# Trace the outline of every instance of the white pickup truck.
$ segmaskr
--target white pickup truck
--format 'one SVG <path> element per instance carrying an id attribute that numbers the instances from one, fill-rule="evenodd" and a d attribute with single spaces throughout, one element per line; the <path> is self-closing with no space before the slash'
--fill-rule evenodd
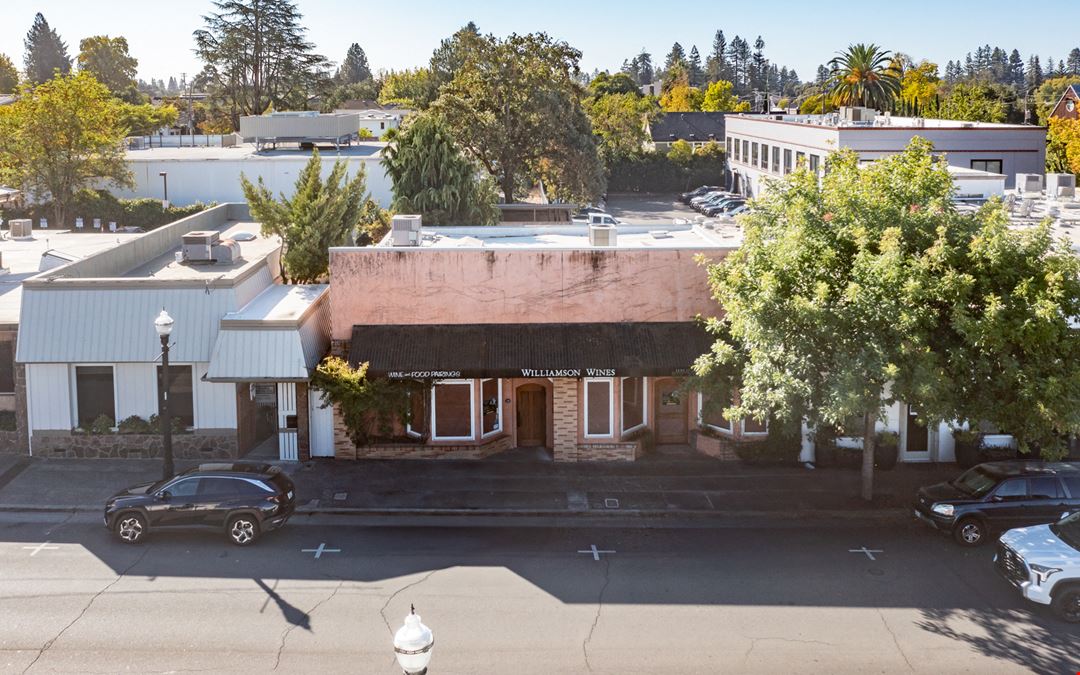
<path id="1" fill-rule="evenodd" d="M 1004 578 L 1018 588 L 1024 597 L 1039 604 L 1048 605 L 1059 618 L 1070 623 L 1080 623 L 1080 511 L 1066 516 L 1056 523 L 1010 530 L 1000 537 L 994 564 Z"/>

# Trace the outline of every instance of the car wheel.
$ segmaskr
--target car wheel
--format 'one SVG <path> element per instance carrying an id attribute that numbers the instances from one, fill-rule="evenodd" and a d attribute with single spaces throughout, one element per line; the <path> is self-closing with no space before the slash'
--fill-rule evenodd
<path id="1" fill-rule="evenodd" d="M 119 539 L 124 542 L 130 544 L 140 543 L 147 533 L 147 523 L 145 517 L 136 512 L 128 512 L 120 515 L 116 520 L 114 524 L 114 532 Z"/>
<path id="2" fill-rule="evenodd" d="M 1072 586 L 1065 589 L 1054 596 L 1051 604 L 1051 608 L 1055 615 L 1062 620 L 1069 623 L 1080 623 L 1080 586 Z"/>
<path id="3" fill-rule="evenodd" d="M 245 546 L 250 545 L 256 541 L 259 536 L 260 530 L 258 522 L 254 517 L 246 514 L 232 517 L 228 522 L 227 529 L 227 533 L 231 542 L 239 546 Z"/>
<path id="4" fill-rule="evenodd" d="M 988 533 L 988 529 L 984 522 L 977 518 L 965 518 L 958 523 L 954 528 L 953 533 L 954 538 L 960 545 L 972 547 L 982 545 L 986 540 Z"/>

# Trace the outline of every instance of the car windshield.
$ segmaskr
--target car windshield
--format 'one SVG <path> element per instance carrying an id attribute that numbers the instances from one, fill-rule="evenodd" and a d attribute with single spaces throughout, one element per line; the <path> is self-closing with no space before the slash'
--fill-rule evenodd
<path id="1" fill-rule="evenodd" d="M 1050 525 L 1051 531 L 1063 541 L 1070 546 L 1080 552 L 1080 512 L 1076 512 L 1066 517 L 1055 524 Z"/>
<path id="2" fill-rule="evenodd" d="M 999 477 L 991 473 L 981 466 L 975 466 L 950 483 L 955 487 L 962 492 L 973 497 L 982 497 L 995 487 L 999 480 Z"/>

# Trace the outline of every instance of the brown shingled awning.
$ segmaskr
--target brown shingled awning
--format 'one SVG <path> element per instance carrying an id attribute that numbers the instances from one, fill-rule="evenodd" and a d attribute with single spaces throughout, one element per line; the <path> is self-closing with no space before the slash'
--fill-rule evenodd
<path id="1" fill-rule="evenodd" d="M 394 325 L 354 326 L 349 356 L 350 364 L 369 363 L 369 374 L 393 378 L 434 379 L 494 377 L 597 377 L 687 375 L 696 358 L 709 350 L 713 341 L 701 325 L 693 322 L 644 322 L 636 323 L 476 324 L 472 325 Z"/>

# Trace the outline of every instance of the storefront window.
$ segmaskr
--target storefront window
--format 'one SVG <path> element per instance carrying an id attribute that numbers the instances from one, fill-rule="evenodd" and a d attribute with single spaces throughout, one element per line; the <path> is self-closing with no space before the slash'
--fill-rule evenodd
<path id="1" fill-rule="evenodd" d="M 77 366 L 75 369 L 78 425 L 83 428 L 89 428 L 97 418 L 103 416 L 115 422 L 115 407 L 113 370 L 111 366 Z"/>
<path id="2" fill-rule="evenodd" d="M 434 385 L 432 392 L 434 440 L 470 440 L 474 438 L 473 425 L 473 380 L 450 380 Z"/>
<path id="3" fill-rule="evenodd" d="M 706 426 L 718 431 L 730 433 L 732 429 L 731 421 L 727 419 L 723 416 L 723 410 L 727 404 L 718 402 L 715 406 L 704 394 L 699 394 L 698 398 L 699 404 L 699 418 L 701 423 Z"/>
<path id="4" fill-rule="evenodd" d="M 585 437 L 610 437 L 612 433 L 612 381 L 607 379 L 586 379 L 585 384 Z"/>
<path id="5" fill-rule="evenodd" d="M 643 426 L 645 422 L 645 379 L 640 377 L 630 377 L 621 379 L 621 391 L 622 431 L 625 433 Z"/>
<path id="6" fill-rule="evenodd" d="M 768 432 L 768 427 L 767 422 L 762 422 L 750 417 L 742 419 L 742 434 L 764 434 Z"/>
<path id="7" fill-rule="evenodd" d="M 486 379 L 481 381 L 482 421 L 482 436 L 487 436 L 500 431 L 502 427 L 501 394 L 501 381 L 497 379 Z"/>
<path id="8" fill-rule="evenodd" d="M 188 365 L 170 365 L 169 371 L 170 383 L 168 396 L 170 416 L 185 427 L 191 428 L 195 425 L 194 416 L 192 367 Z M 157 369 L 158 387 L 162 386 L 162 367 L 158 365 Z"/>

